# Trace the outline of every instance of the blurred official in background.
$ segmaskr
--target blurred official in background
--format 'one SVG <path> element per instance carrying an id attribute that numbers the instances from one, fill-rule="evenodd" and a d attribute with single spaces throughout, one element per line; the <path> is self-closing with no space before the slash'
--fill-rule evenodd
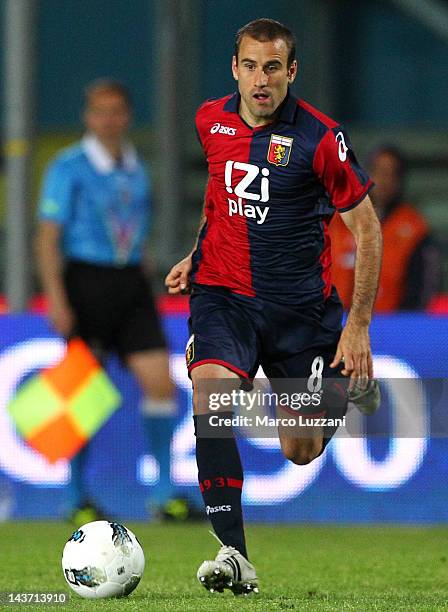
<path id="1" fill-rule="evenodd" d="M 375 311 L 384 313 L 399 310 L 424 310 L 440 288 L 441 270 L 440 253 L 433 240 L 428 224 L 422 214 L 404 198 L 405 162 L 401 152 L 393 146 L 383 145 L 372 151 L 368 159 L 368 168 L 375 185 L 371 196 L 382 226 L 383 238 L 383 261 L 377 298 L 375 304 Z M 332 272 L 333 282 L 346 309 L 350 308 L 353 293 L 356 245 L 351 233 L 336 214 L 330 225 L 333 260 Z"/>
<path id="2" fill-rule="evenodd" d="M 143 164 L 126 136 L 131 118 L 131 99 L 128 90 L 121 83 L 103 79 L 90 84 L 86 90 L 84 121 L 87 131 L 81 141 L 59 153 L 49 166 L 44 180 L 39 209 L 39 221 L 36 245 L 39 273 L 48 301 L 50 318 L 56 330 L 66 338 L 75 335 L 82 337 L 101 361 L 110 350 L 115 350 L 136 377 L 143 391 L 142 412 L 150 448 L 160 467 L 160 480 L 150 501 L 156 512 L 164 517 L 173 507 L 179 511 L 179 500 L 174 500 L 170 476 L 170 447 L 176 411 L 173 385 L 170 379 L 168 355 L 148 276 L 142 267 L 150 220 L 151 204 L 149 179 Z M 84 477 L 87 452 L 85 447 L 71 463 L 69 511 L 78 524 L 94 518 L 98 511 L 87 494 Z"/>

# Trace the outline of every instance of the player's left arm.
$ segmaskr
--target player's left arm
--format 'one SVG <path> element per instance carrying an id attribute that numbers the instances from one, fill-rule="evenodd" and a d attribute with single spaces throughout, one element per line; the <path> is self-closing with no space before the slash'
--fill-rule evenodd
<path id="1" fill-rule="evenodd" d="M 380 224 L 368 194 L 360 204 L 348 211 L 340 213 L 344 222 L 353 235 L 356 243 L 356 254 L 354 292 L 351 308 L 337 348 L 336 355 L 330 367 L 336 367 L 342 360 L 344 364 L 343 374 L 353 379 L 364 378 L 373 378 L 373 367 L 369 333 L 369 327 L 378 286 L 381 265 L 382 247 L 382 236 Z"/>

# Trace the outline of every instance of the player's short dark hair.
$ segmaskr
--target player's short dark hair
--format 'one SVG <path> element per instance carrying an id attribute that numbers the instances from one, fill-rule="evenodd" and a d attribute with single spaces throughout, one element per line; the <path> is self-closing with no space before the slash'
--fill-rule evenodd
<path id="1" fill-rule="evenodd" d="M 248 36 L 260 42 L 268 42 L 281 39 L 286 43 L 288 50 L 288 69 L 296 58 L 296 40 L 294 34 L 285 26 L 279 22 L 268 18 L 260 18 L 250 22 L 238 30 L 235 41 L 235 56 L 238 62 L 238 55 L 241 41 L 244 36 Z"/>
<path id="2" fill-rule="evenodd" d="M 132 109 L 133 105 L 131 93 L 127 87 L 122 83 L 120 81 L 108 78 L 98 78 L 88 84 L 84 90 L 84 95 L 85 105 L 87 106 L 92 98 L 95 94 L 104 92 L 117 94 L 123 99 L 129 109 Z"/>

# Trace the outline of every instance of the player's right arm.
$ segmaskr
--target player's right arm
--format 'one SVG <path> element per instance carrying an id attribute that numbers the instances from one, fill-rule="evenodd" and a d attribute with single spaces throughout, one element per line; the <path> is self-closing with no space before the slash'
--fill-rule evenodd
<path id="1" fill-rule="evenodd" d="M 72 180 L 70 176 L 58 162 L 54 162 L 48 170 L 44 180 L 39 208 L 38 226 L 35 238 L 35 249 L 37 264 L 37 269 L 43 289 L 48 301 L 50 319 L 55 328 L 62 336 L 67 337 L 72 333 L 75 323 L 75 316 L 69 303 L 63 279 L 63 255 L 60 244 L 63 225 L 68 218 L 72 188 Z"/>
<path id="2" fill-rule="evenodd" d="M 168 289 L 168 293 L 173 295 L 181 293 L 188 293 L 189 289 L 189 279 L 192 268 L 192 256 L 197 247 L 199 237 L 206 220 L 205 210 L 206 206 L 205 197 L 204 198 L 204 203 L 195 243 L 190 253 L 183 259 L 172 267 L 165 280 L 165 285 Z M 205 191 L 207 193 L 207 186 Z"/>
<path id="3" fill-rule="evenodd" d="M 206 221 L 206 201 L 208 186 L 208 181 L 207 181 L 202 212 L 196 239 L 194 246 L 190 253 L 183 259 L 172 267 L 165 280 L 165 285 L 168 289 L 168 294 L 188 293 L 190 288 L 190 276 L 192 268 L 192 257 L 197 247 L 200 235 Z M 202 136 L 203 130 L 203 109 L 207 107 L 208 102 L 206 100 L 199 108 L 195 118 L 195 124 L 197 137 L 200 145 L 207 159 L 207 153 Z"/>

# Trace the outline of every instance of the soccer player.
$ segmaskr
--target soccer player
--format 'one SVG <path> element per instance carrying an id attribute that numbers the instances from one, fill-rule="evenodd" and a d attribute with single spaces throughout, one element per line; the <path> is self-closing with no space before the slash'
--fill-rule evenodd
<path id="1" fill-rule="evenodd" d="M 169 374 L 168 356 L 148 277 L 143 268 L 144 253 L 150 222 L 150 185 L 146 170 L 126 136 L 132 115 L 130 93 L 123 85 L 112 80 L 103 79 L 91 83 L 86 90 L 84 120 L 87 130 L 81 141 L 59 153 L 49 166 L 44 180 L 39 210 L 39 221 L 36 244 L 37 262 L 43 287 L 48 299 L 50 318 L 56 330 L 64 337 L 80 335 L 100 359 L 111 350 L 116 350 L 125 364 L 134 373 L 144 393 L 141 407 L 151 450 L 160 466 L 160 481 L 151 498 L 152 507 L 162 515 L 173 499 L 173 489 L 170 479 L 170 446 L 177 407 Z M 89 450 L 84 447 L 71 463 L 68 511 L 79 524 L 93 519 L 98 512 L 89 498 L 85 483 L 85 465 Z"/>
<path id="2" fill-rule="evenodd" d="M 191 254 L 172 268 L 165 281 L 171 294 L 191 290 L 191 337 L 187 351 L 187 363 L 193 385 L 197 460 L 200 486 L 212 525 L 222 545 L 215 560 L 203 562 L 197 576 L 206 589 L 217 592 L 229 587 L 236 594 L 257 590 L 257 575 L 246 550 L 241 503 L 243 473 L 235 437 L 212 438 L 198 435 L 209 416 L 203 402 L 207 379 L 253 379 L 260 363 L 268 379 L 348 376 L 355 382 L 374 378 L 368 328 L 377 287 L 381 255 L 381 236 L 379 223 L 368 196 L 372 183 L 359 165 L 343 127 L 289 91 L 297 75 L 294 35 L 284 25 L 269 19 L 257 19 L 238 30 L 231 68 L 239 91 L 222 99 L 207 101 L 197 110 L 196 128 L 208 162 L 209 174 L 203 217 L 196 246 Z M 328 224 L 335 213 L 339 214 L 355 237 L 357 248 L 355 283 L 352 307 L 342 331 L 342 307 L 331 281 L 331 258 Z M 321 455 L 333 432 L 292 438 L 279 429 L 281 447 L 286 459 L 303 466 Z M 327 416 L 345 414 L 345 403 L 325 406 Z"/>

